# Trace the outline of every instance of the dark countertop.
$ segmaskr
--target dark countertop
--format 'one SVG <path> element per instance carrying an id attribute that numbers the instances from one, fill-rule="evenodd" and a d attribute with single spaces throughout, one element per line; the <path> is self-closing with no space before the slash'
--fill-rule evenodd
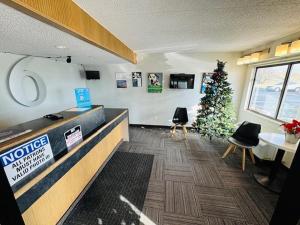
<path id="1" fill-rule="evenodd" d="M 104 108 L 105 120 L 105 122 L 94 130 L 93 132 L 97 132 L 95 131 L 99 130 L 105 126 L 110 123 L 114 120 L 120 115 L 124 112 L 129 110 L 125 108 Z M 84 135 L 84 140 L 86 139 L 94 133 L 90 133 L 89 135 L 85 136 Z"/>
<path id="2" fill-rule="evenodd" d="M 67 110 L 59 112 L 58 113 L 63 115 L 63 119 L 56 120 L 52 120 L 45 118 L 40 118 L 33 120 L 7 128 L 3 129 L 0 130 L 0 139 L 3 139 L 10 136 L 14 134 L 17 134 L 28 130 L 32 130 L 31 131 L 7 141 L 0 143 L 0 149 L 2 149 L 5 145 L 13 140 L 25 137 L 26 136 L 31 135 L 40 130 L 49 128 L 53 126 L 58 125 L 76 118 L 76 117 L 80 115 L 88 112 L 100 107 L 104 107 L 101 105 L 93 105 L 89 110 L 83 111 L 71 112 Z"/>
<path id="3" fill-rule="evenodd" d="M 104 124 L 104 125 L 110 122 L 114 119 L 119 115 L 128 109 L 122 108 L 104 108 L 105 115 L 106 121 Z"/>
<path id="4" fill-rule="evenodd" d="M 10 140 L 5 141 L 1 143 L 0 144 L 0 150 L 5 149 L 7 145 L 11 144 L 12 142 L 16 142 L 20 140 L 29 136 L 35 135 L 35 133 L 41 131 L 39 130 L 44 130 L 51 129 L 56 126 L 59 126 L 64 123 L 71 120 L 75 119 L 80 115 L 88 112 L 100 107 L 104 107 L 101 105 L 93 105 L 90 110 L 83 111 L 71 112 L 66 110 L 58 113 L 63 115 L 64 118 L 59 120 L 53 120 L 55 121 L 45 118 L 40 118 L 20 124 L 15 126 L 0 130 L 0 134 L 3 133 L 8 133 L 7 137 L 13 135 L 10 133 L 17 134 L 23 132 L 27 130 L 33 130 L 29 132 L 21 135 Z M 122 113 L 128 109 L 112 108 L 104 108 L 105 117 L 105 122 L 101 126 L 97 128 L 97 130 L 109 123 Z M 1 139 L 5 137 L 5 135 L 0 135 Z"/>

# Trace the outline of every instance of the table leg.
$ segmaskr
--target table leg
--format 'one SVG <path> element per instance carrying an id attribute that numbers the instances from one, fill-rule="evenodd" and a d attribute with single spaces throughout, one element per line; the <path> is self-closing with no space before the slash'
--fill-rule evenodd
<path id="1" fill-rule="evenodd" d="M 274 161 L 269 175 L 254 174 L 254 177 L 257 182 L 266 188 L 276 193 L 280 193 L 282 189 L 282 187 L 273 181 L 277 178 L 276 177 L 277 173 L 280 167 L 282 159 L 284 155 L 285 151 L 281 149 L 278 149 L 275 159 L 275 161 Z"/>

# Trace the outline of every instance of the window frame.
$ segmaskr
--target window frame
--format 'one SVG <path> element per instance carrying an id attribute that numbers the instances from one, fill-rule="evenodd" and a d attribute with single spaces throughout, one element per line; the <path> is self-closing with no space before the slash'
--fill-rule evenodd
<path id="1" fill-rule="evenodd" d="M 264 117 L 283 123 L 288 122 L 278 119 L 279 114 L 282 104 L 283 99 L 286 92 L 286 87 L 287 87 L 291 72 L 293 65 L 298 64 L 300 64 L 300 61 L 294 61 L 292 62 L 281 63 L 279 64 L 275 64 L 260 66 L 255 67 L 255 69 L 254 78 L 252 82 L 250 94 L 248 101 L 247 108 L 247 110 L 257 114 Z M 250 109 L 250 106 L 254 88 L 256 80 L 257 73 L 258 69 L 271 67 L 282 66 L 284 65 L 287 65 L 288 67 L 285 75 L 281 92 L 279 98 L 278 104 L 276 108 L 275 115 L 274 117 L 266 115 L 262 113 L 252 109 Z"/>

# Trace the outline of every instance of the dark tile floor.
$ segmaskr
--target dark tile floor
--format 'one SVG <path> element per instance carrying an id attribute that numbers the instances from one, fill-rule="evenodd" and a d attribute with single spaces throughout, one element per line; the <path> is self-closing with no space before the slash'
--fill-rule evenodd
<path id="1" fill-rule="evenodd" d="M 246 170 L 243 174 L 241 170 L 241 152 L 237 151 L 223 160 L 220 158 L 227 146 L 226 141 L 218 140 L 214 140 L 210 141 L 201 137 L 197 134 L 189 133 L 187 140 L 182 139 L 180 130 L 175 138 L 170 137 L 169 130 L 165 129 L 146 129 L 130 127 L 130 142 L 122 144 L 119 150 L 123 151 L 139 153 L 153 154 L 155 157 L 143 211 L 142 221 L 141 224 L 184 225 L 264 225 L 268 224 L 274 209 L 278 196 L 266 190 L 256 183 L 252 176 L 253 172 L 260 170 L 269 170 L 259 165 L 253 166 L 248 157 L 246 164 Z"/>

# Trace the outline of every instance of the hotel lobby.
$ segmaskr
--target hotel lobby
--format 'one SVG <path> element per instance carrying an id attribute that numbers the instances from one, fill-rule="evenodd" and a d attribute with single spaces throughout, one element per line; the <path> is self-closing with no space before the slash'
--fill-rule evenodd
<path id="1" fill-rule="evenodd" d="M 241 0 L 138 0 L 0 0 L 0 94 L 1 98 L 0 117 L 0 208 L 0 225 L 7 225 L 300 225 L 300 152 L 299 148 L 300 126 L 300 0 Z"/>

